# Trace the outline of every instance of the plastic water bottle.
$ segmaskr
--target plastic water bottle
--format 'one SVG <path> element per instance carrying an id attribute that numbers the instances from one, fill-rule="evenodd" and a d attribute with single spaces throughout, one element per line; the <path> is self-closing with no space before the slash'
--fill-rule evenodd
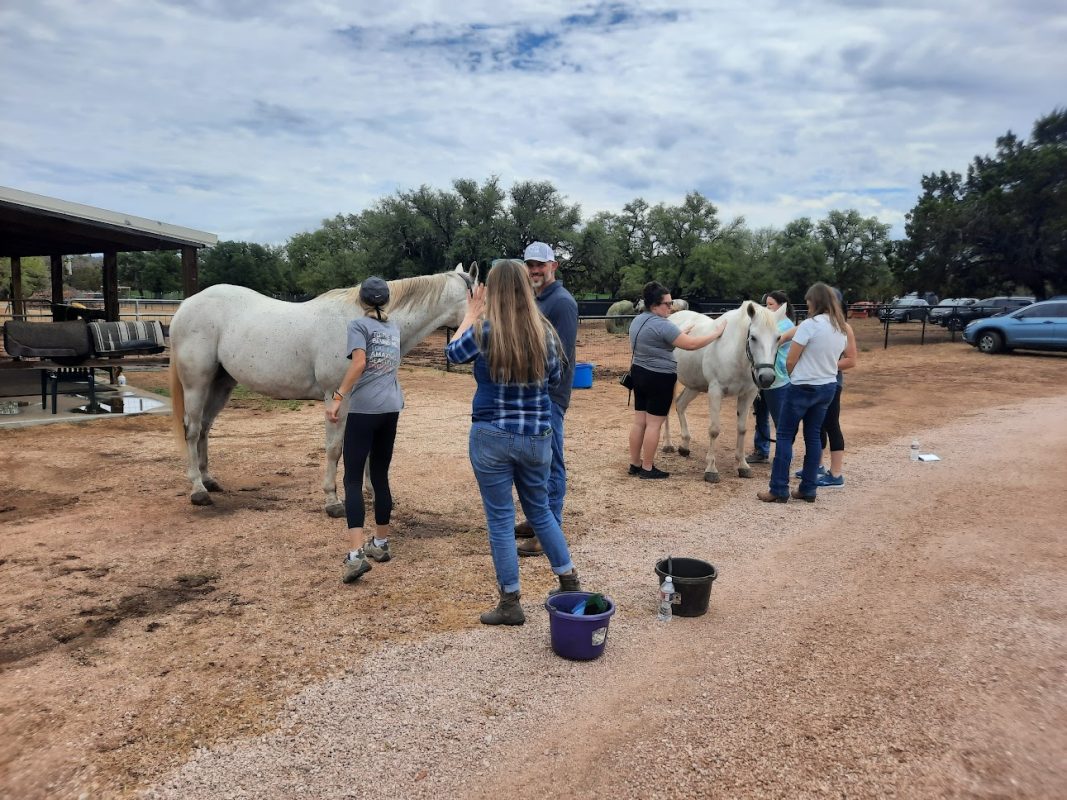
<path id="1" fill-rule="evenodd" d="M 665 622 L 670 620 L 672 616 L 672 604 L 674 593 L 674 586 L 671 576 L 667 575 L 659 588 L 658 621 Z"/>
<path id="2" fill-rule="evenodd" d="M 910 447 L 910 461 L 919 461 L 919 455 L 920 445 L 918 440 L 913 440 Z"/>

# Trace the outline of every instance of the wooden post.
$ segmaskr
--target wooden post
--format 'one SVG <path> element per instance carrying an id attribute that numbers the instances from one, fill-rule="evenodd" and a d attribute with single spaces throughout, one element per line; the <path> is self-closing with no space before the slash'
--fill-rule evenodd
<path id="1" fill-rule="evenodd" d="M 21 257 L 12 255 L 10 259 L 11 267 L 10 292 L 11 301 L 12 319 L 20 321 L 25 320 L 25 305 L 23 297 L 22 275 L 21 268 Z"/>
<path id="2" fill-rule="evenodd" d="M 181 251 L 183 296 L 186 298 L 190 297 L 198 292 L 198 255 L 197 248 L 190 246 L 182 246 Z"/>
<path id="3" fill-rule="evenodd" d="M 103 285 L 105 318 L 110 321 L 118 321 L 120 312 L 118 293 L 117 251 L 112 250 L 103 252 Z"/>
<path id="4" fill-rule="evenodd" d="M 51 287 L 51 298 L 53 306 L 53 319 L 55 319 L 56 310 L 55 307 L 63 303 L 64 299 L 63 290 L 63 256 L 59 254 L 51 254 L 50 259 Z"/>

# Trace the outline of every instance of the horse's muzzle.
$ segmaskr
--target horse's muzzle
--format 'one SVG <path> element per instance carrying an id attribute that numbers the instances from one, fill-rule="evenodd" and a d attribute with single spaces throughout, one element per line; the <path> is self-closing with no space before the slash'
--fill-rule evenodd
<path id="1" fill-rule="evenodd" d="M 761 389 L 766 389 L 771 387 L 775 379 L 775 374 L 774 370 L 768 370 L 764 369 L 759 371 L 757 375 L 757 383 Z"/>

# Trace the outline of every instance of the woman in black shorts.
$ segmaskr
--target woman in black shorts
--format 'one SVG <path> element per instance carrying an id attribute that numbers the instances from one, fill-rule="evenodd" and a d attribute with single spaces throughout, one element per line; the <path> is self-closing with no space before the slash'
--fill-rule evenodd
<path id="1" fill-rule="evenodd" d="M 683 330 L 668 319 L 673 301 L 667 288 L 655 282 L 650 282 L 642 289 L 646 311 L 632 321 L 629 333 L 633 359 L 631 370 L 634 385 L 635 413 L 629 436 L 630 474 L 645 479 L 664 479 L 670 474 L 655 467 L 653 458 L 659 444 L 662 427 L 673 401 L 677 367 L 673 352 L 675 348 L 697 350 L 718 339 L 725 328 L 725 319 L 708 335 L 696 337 L 688 334 L 691 324 Z"/>

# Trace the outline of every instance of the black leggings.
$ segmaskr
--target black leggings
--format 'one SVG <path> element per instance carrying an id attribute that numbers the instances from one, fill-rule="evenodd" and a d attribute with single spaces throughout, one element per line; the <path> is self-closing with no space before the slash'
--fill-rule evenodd
<path id="1" fill-rule="evenodd" d="M 388 477 L 395 441 L 399 412 L 377 414 L 351 413 L 347 415 L 343 446 L 345 503 L 348 528 L 363 528 L 365 520 L 365 507 L 363 499 L 363 486 L 364 468 L 369 455 L 370 463 L 370 479 L 374 494 L 375 521 L 377 525 L 389 524 L 393 505 Z"/>
<path id="2" fill-rule="evenodd" d="M 845 442 L 840 424 L 840 402 L 843 387 L 839 384 L 837 388 L 833 399 L 827 409 L 821 432 L 821 441 L 824 449 L 829 441 L 831 452 L 845 451 Z"/>

